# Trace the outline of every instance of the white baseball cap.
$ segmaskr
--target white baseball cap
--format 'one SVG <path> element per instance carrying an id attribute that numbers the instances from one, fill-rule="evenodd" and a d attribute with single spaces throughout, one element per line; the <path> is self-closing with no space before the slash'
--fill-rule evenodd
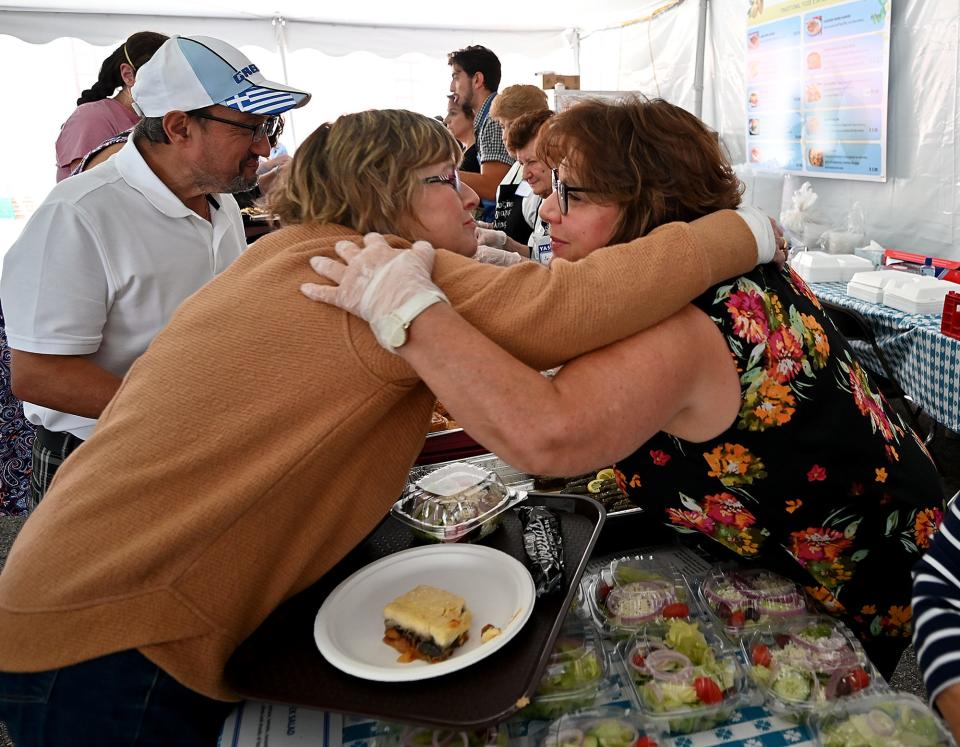
<path id="1" fill-rule="evenodd" d="M 132 92 L 135 108 L 144 117 L 160 117 L 171 111 L 190 111 L 217 104 L 248 113 L 271 116 L 305 105 L 312 95 L 265 79 L 254 64 L 236 48 L 220 40 L 208 37 L 174 36 L 165 42 L 149 60 L 138 69 Z"/>

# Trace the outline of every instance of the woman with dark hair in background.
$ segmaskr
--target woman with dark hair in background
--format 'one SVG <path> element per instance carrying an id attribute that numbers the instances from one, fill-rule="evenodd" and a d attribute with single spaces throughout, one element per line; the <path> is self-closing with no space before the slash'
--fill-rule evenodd
<path id="1" fill-rule="evenodd" d="M 471 106 L 465 104 L 461 105 L 454 100 L 454 95 L 449 95 L 448 100 L 448 110 L 443 122 L 447 128 L 464 148 L 464 155 L 458 170 L 480 174 L 480 166 L 477 153 L 476 136 L 473 126 L 475 113 Z"/>
<path id="2" fill-rule="evenodd" d="M 78 107 L 70 116 L 62 127 L 56 143 L 57 182 L 69 176 L 84 156 L 106 139 L 131 128 L 141 119 L 133 109 L 130 89 L 135 81 L 136 72 L 169 37 L 155 32 L 137 32 L 103 61 L 97 81 L 88 89 L 84 90 L 77 102 Z"/>

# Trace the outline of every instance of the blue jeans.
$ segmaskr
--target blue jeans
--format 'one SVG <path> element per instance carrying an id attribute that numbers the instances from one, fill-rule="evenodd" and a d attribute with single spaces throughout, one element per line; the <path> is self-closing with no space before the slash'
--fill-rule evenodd
<path id="1" fill-rule="evenodd" d="M 0 673 L 0 719 L 6 723 L 17 747 L 215 747 L 224 721 L 234 704 L 209 699 L 181 685 L 136 650 L 128 650 L 59 669 L 36 673 Z"/>

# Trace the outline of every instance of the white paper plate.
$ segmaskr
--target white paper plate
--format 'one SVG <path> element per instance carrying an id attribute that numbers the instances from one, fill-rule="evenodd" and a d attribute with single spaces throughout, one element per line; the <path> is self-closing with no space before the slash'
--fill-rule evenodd
<path id="1" fill-rule="evenodd" d="M 336 587 L 323 603 L 315 620 L 314 635 L 319 650 L 332 665 L 349 674 L 365 679 L 380 681 L 411 681 L 432 678 L 462 669 L 496 652 L 518 633 L 532 613 L 536 595 L 533 579 L 524 565 L 505 553 L 482 545 L 444 544 L 406 550 L 386 557 L 359 570 Z M 429 584 L 463 597 L 472 616 L 469 640 L 447 660 L 432 664 L 421 661 L 398 663 L 398 651 L 382 642 L 384 627 L 383 608 L 391 601 L 420 584 Z M 480 630 L 487 623 L 500 627 L 503 633 L 487 643 L 481 643 Z"/>

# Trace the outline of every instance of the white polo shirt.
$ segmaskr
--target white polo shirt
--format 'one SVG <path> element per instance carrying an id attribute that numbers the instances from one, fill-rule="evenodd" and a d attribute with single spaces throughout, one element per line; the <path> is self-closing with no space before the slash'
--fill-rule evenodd
<path id="1" fill-rule="evenodd" d="M 14 350 L 57 355 L 89 355 L 92 362 L 121 377 L 168 321 L 181 302 L 224 269 L 246 248 L 242 219 L 235 199 L 229 193 L 212 196 L 218 206 L 211 205 L 211 224 L 185 206 L 149 168 L 131 139 L 116 155 L 98 167 L 59 182 L 36 211 L 4 258 L 0 290 L 9 345 Z M 24 410 L 29 421 L 53 431 L 69 431 L 83 440 L 90 436 L 97 421 L 24 402 Z"/>

